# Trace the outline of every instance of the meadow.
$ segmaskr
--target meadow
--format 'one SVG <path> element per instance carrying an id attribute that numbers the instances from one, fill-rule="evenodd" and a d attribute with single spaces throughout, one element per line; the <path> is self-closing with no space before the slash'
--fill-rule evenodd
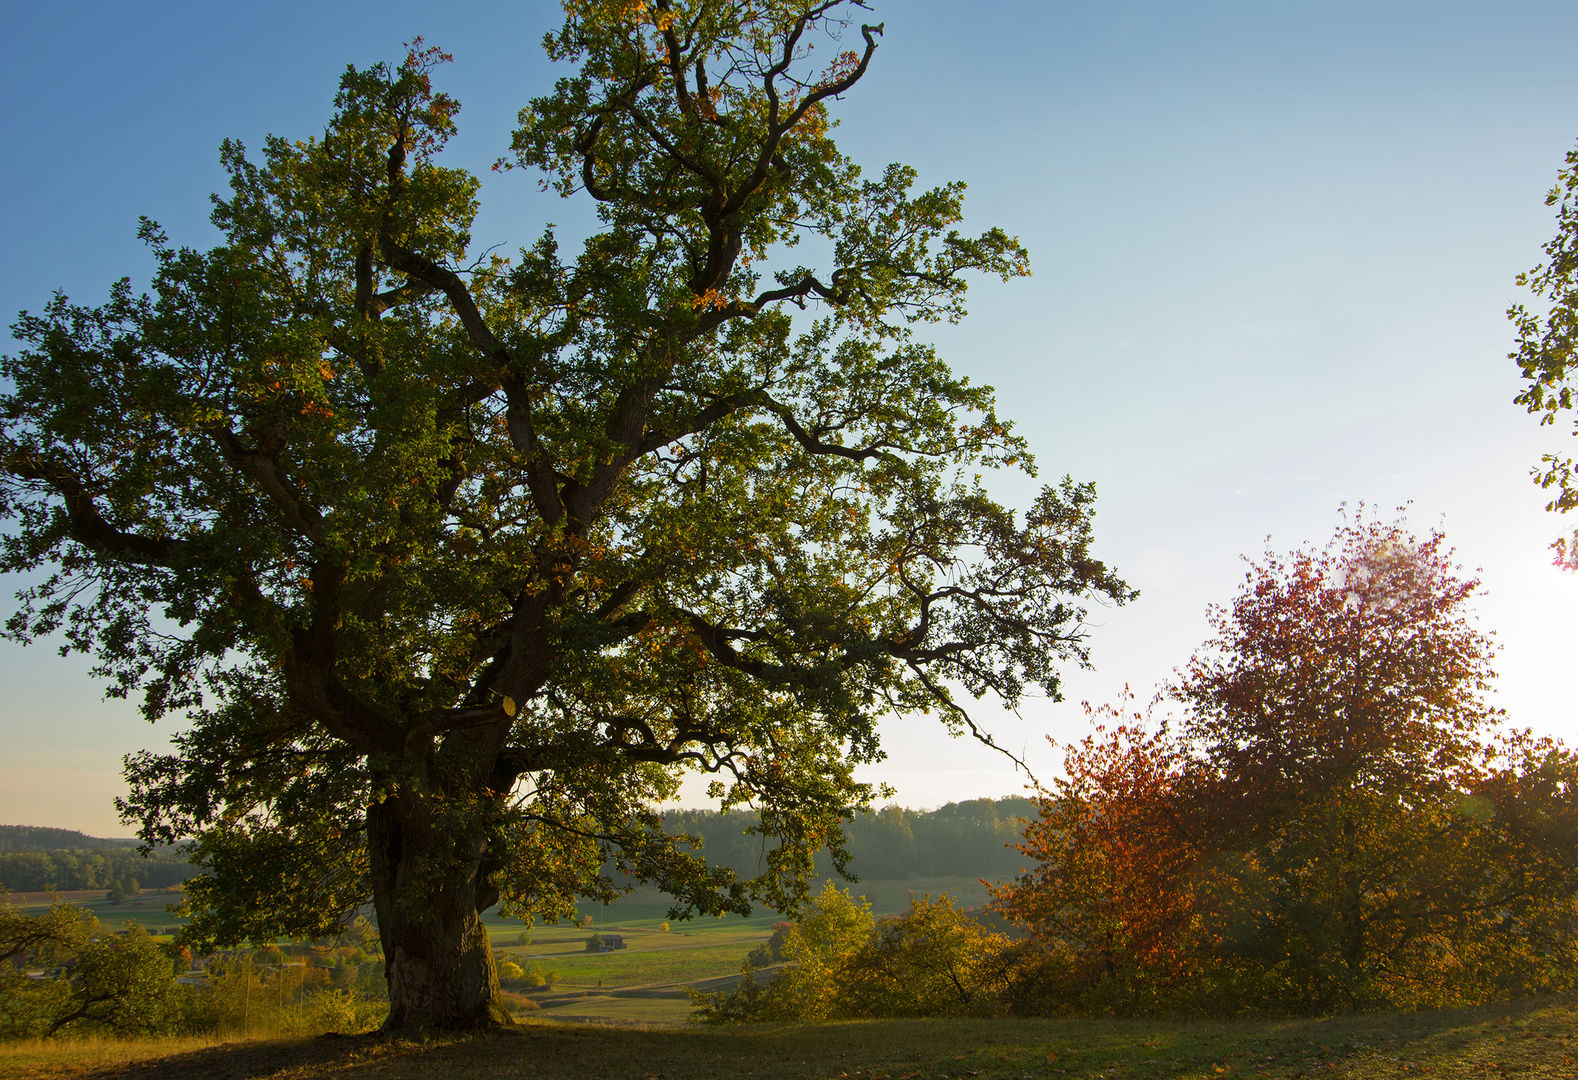
<path id="1" fill-rule="evenodd" d="M 457 1080 L 480 1077 L 530 1077 L 536 1080 L 739 1080 L 958 1080 L 965 1077 L 989 1080 L 1147 1080 L 1151 1078 L 1300 1080 L 1315 1077 L 1391 1080 L 1398 1077 L 1523 1077 L 1565 1080 L 1574 1076 L 1573 1054 L 1578 1051 L 1578 1001 L 1566 997 L 1443 1012 L 1365 1015 L 1318 1019 L 1200 1022 L 1073 1020 L 911 1020 L 702 1028 L 681 1024 L 572 1025 L 548 1020 L 530 1021 L 515 1033 L 471 1040 L 401 1041 L 369 1036 L 221 1043 L 211 1039 L 134 1042 L 91 1040 L 0 1045 L 0 1077 L 4 1080 L 97 1080 L 104 1078 L 311 1078 L 348 1075 L 361 1080 Z"/>

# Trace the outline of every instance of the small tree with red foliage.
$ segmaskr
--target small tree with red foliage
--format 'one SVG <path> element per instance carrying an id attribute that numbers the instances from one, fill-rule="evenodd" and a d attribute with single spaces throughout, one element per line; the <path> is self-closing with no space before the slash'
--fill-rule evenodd
<path id="1" fill-rule="evenodd" d="M 1187 761 L 1166 731 L 1149 732 L 1138 713 L 1126 717 L 1110 705 L 1095 710 L 1086 705 L 1097 725 L 1096 733 L 1067 748 L 1064 776 L 1038 798 L 1039 819 L 1027 823 L 1019 849 L 1038 863 L 1015 883 L 992 888 L 995 906 L 1013 922 L 1031 930 L 1031 937 L 1011 958 L 1013 1005 L 1028 1011 L 1047 1011 L 1047 1005 L 1124 1011 L 1166 1005 L 1175 987 L 1192 984 L 1198 976 L 1191 939 L 1194 920 L 1189 879 L 1199 854 L 1182 814 Z"/>

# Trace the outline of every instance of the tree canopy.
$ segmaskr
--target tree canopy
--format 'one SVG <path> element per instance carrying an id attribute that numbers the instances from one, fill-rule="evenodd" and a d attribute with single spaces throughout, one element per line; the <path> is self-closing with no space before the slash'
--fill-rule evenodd
<path id="1" fill-rule="evenodd" d="M 1002 229 L 962 233 L 963 185 L 923 188 L 903 164 L 868 177 L 833 143 L 831 104 L 856 87 L 875 57 L 883 26 L 852 25 L 853 0 L 742 6 L 713 0 L 571 1 L 546 54 L 574 71 L 524 109 L 501 169 L 534 169 L 548 188 L 595 206 L 598 226 L 572 255 L 548 228 L 511 257 L 473 250 L 479 180 L 442 160 L 460 105 L 433 85 L 444 55 L 417 42 L 403 62 L 346 70 L 323 134 L 220 149 L 231 184 L 212 212 L 224 240 L 208 251 L 178 246 L 143 221 L 158 267 L 146 294 L 122 279 L 99 306 L 56 297 L 13 327 L 23 347 L 0 366 L 0 511 L 16 523 L 0 547 L 5 571 L 51 570 L 22 592 L 6 633 L 23 642 L 58 633 L 151 720 L 174 712 L 192 719 L 173 754 L 134 756 L 124 811 L 150 845 L 189 839 L 202 874 L 189 886 L 194 944 L 326 935 L 370 897 L 389 962 L 391 1027 L 466 1027 L 504 1020 L 480 911 L 494 905 L 548 917 L 613 889 L 601 867 L 667 888 L 681 912 L 745 911 L 758 898 L 792 909 L 819 846 L 841 854 L 839 823 L 873 796 L 852 769 L 878 757 L 877 717 L 930 711 L 982 737 L 958 692 L 1016 702 L 1028 684 L 1057 696 L 1059 665 L 1086 662 L 1082 602 L 1134 595 L 1090 550 L 1094 489 L 1070 480 L 1045 488 L 1022 515 L 993 502 L 980 476 L 997 467 L 1033 470 L 1024 440 L 997 414 L 992 391 L 952 372 L 916 328 L 963 317 L 967 277 L 1028 274 L 1025 250 Z M 748 882 L 699 860 L 656 811 L 686 769 L 710 772 L 721 806 L 753 805 L 770 844 L 766 870 Z"/>

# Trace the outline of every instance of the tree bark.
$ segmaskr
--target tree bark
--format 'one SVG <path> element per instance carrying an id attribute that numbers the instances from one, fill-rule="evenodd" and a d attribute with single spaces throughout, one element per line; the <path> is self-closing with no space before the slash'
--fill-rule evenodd
<path id="1" fill-rule="evenodd" d="M 477 840 L 472 851 L 456 851 L 454 840 L 433 827 L 431 809 L 423 798 L 399 792 L 368 808 L 368 850 L 378 928 L 385 958 L 390 1011 L 383 1029 L 387 1033 L 426 1031 L 477 1031 L 514 1025 L 503 1004 L 488 934 L 479 917 L 497 899 L 494 889 L 482 883 L 483 844 Z"/>

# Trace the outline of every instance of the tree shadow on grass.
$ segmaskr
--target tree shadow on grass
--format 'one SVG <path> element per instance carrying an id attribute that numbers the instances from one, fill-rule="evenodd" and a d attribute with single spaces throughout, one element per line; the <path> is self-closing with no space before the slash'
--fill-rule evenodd
<path id="1" fill-rule="evenodd" d="M 1578 1041 L 1578 1002 L 1568 997 L 1451 1011 L 1258 1021 L 920 1020 L 758 1025 L 684 1030 L 533 1023 L 501 1036 L 468 1039 L 396 1040 L 373 1035 L 227 1044 L 136 1063 L 78 1069 L 49 1067 L 26 1075 L 54 1080 L 152 1080 L 307 1080 L 345 1076 L 358 1080 L 453 1080 L 518 1076 L 541 1080 L 918 1080 L 1096 1080 L 1157 1080 L 1171 1076 L 1209 1080 L 1396 1080 L 1417 1075 L 1423 1080 L 1517 1074 L 1569 1078 Z"/>

